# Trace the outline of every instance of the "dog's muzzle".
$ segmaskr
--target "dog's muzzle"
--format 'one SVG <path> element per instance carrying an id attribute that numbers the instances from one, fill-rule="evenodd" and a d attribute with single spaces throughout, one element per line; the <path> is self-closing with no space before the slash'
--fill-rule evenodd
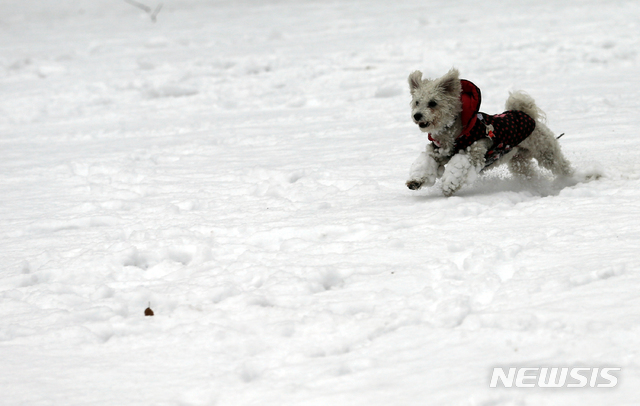
<path id="1" fill-rule="evenodd" d="M 430 124 L 430 122 L 426 121 L 422 121 L 424 117 L 421 113 L 417 113 L 413 115 L 413 120 L 414 118 L 415 123 L 419 125 L 419 127 L 423 129 L 428 127 Z"/>

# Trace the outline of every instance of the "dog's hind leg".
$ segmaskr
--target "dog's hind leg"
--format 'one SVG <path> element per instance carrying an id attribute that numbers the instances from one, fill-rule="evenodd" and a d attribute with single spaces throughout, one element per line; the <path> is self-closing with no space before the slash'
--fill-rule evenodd
<path id="1" fill-rule="evenodd" d="M 518 148 L 518 150 L 508 163 L 508 167 L 511 173 L 518 176 L 525 178 L 531 178 L 535 172 L 532 160 L 532 156 L 529 150 L 522 148 Z"/>
<path id="2" fill-rule="evenodd" d="M 549 148 L 538 152 L 535 157 L 539 165 L 550 170 L 554 175 L 569 176 L 573 175 L 573 170 L 568 160 L 564 156 L 558 146 L 550 146 Z"/>
<path id="3" fill-rule="evenodd" d="M 544 124 L 537 122 L 535 130 L 530 137 L 535 143 L 535 147 L 531 149 L 532 155 L 538 162 L 541 167 L 548 169 L 556 176 L 571 176 L 573 172 L 570 162 L 565 158 L 561 150 L 558 140 L 551 130 Z"/>
<path id="4" fill-rule="evenodd" d="M 535 158 L 540 167 L 548 169 L 556 176 L 571 176 L 573 172 L 570 162 L 566 159 L 561 150 L 559 142 L 553 132 L 544 124 L 538 121 L 534 130 L 518 147 L 529 151 L 531 157 Z"/>

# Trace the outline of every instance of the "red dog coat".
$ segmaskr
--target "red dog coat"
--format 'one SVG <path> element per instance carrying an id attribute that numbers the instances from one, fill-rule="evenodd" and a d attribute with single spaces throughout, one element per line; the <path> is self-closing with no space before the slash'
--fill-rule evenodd
<path id="1" fill-rule="evenodd" d="M 490 115 L 480 112 L 481 94 L 480 89 L 471 82 L 466 80 L 461 80 L 462 90 L 461 95 L 462 109 L 461 116 L 463 129 L 460 135 L 456 138 L 454 147 L 452 151 L 452 155 L 466 149 L 474 143 L 484 138 L 489 138 L 494 142 L 485 156 L 485 168 L 489 166 L 502 156 L 518 145 L 532 133 L 535 128 L 535 120 L 521 111 L 513 110 L 496 115 Z M 433 142 L 435 148 L 439 148 L 437 144 Z"/>

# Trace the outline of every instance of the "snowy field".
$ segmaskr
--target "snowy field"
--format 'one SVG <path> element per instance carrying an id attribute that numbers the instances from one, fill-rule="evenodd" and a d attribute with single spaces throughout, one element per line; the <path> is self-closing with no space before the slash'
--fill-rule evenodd
<path id="1" fill-rule="evenodd" d="M 397 1 L 165 0 L 155 23 L 145 11 L 121 0 L 0 0 L 0 405 L 351 406 L 416 405 L 507 406 L 640 405 L 640 96 L 640 3 L 636 1 L 501 1 L 401 0 Z M 405 187 L 409 167 L 428 140 L 410 120 L 408 74 L 419 68 L 428 78 L 440 76 L 453 66 L 483 90 L 482 112 L 499 113 L 510 90 L 525 89 L 544 109 L 578 175 L 571 181 L 556 182 L 545 173 L 525 183 L 514 180 L 502 169 L 493 170 L 449 199 L 436 187 L 412 192 Z M 490 376 L 495 366 L 569 367 L 621 367 L 616 388 L 489 388 Z M 156 316 L 143 316 L 149 302 Z M 157 0 L 140 0 L 153 10 Z"/>

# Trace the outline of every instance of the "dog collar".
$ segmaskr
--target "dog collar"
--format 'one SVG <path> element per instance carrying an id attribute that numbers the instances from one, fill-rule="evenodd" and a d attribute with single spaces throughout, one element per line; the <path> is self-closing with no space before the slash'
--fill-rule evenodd
<path id="1" fill-rule="evenodd" d="M 439 149 L 440 147 L 440 142 L 436 140 L 433 138 L 432 137 L 430 133 L 428 133 L 428 140 L 435 144 Z"/>

